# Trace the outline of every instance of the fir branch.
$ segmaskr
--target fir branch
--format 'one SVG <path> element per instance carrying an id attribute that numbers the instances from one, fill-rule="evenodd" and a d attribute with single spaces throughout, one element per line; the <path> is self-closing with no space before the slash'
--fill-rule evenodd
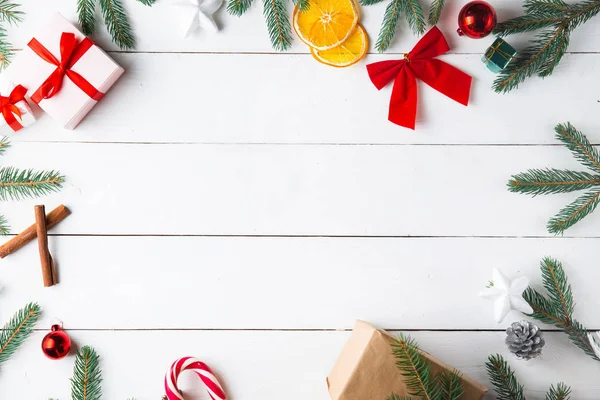
<path id="1" fill-rule="evenodd" d="M 101 384 L 102 380 L 101 371 L 99 367 L 99 358 L 94 349 L 88 346 L 84 346 L 78 353 L 76 359 L 71 384 L 72 388 L 71 393 L 72 400 L 100 400 L 101 396 Z"/>
<path id="2" fill-rule="evenodd" d="M 600 176 L 584 172 L 547 168 L 549 169 L 532 169 L 525 172 L 514 175 L 508 183 L 508 187 L 510 192 L 530 194 L 534 196 L 545 194 L 563 193 L 587 189 L 596 186 L 600 186 Z"/>
<path id="3" fill-rule="evenodd" d="M 569 43 L 570 34 L 575 28 L 589 20 L 600 12 L 600 0 L 588 0 L 571 6 L 560 0 L 530 0 L 525 3 L 525 16 L 515 18 L 497 25 L 493 32 L 499 36 L 547 28 L 536 37 L 532 44 L 517 54 L 515 58 L 502 72 L 493 85 L 494 90 L 499 93 L 505 93 L 517 88 L 527 78 L 536 74 L 542 77 L 549 76 L 560 61 L 565 53 Z"/>
<path id="4" fill-rule="evenodd" d="M 6 150 L 6 149 L 10 147 L 10 142 L 9 138 L 5 136 L 0 139 L 0 155 L 2 155 Z"/>
<path id="5" fill-rule="evenodd" d="M 568 122 L 565 124 L 558 124 L 555 128 L 556 134 L 556 138 L 562 142 L 572 153 L 575 158 L 584 165 L 593 170 L 600 173 L 600 157 L 595 147 L 591 145 L 585 135 L 576 129 Z"/>
<path id="6" fill-rule="evenodd" d="M 498 354 L 494 355 L 490 355 L 486 364 L 486 369 L 496 392 L 499 400 L 525 400 L 523 392 L 523 386 L 518 381 L 513 372 L 501 355 Z"/>
<path id="7" fill-rule="evenodd" d="M 20 5 L 15 3 L 12 3 L 11 0 L 0 0 L 0 22 L 6 22 L 12 25 L 16 25 L 17 23 L 22 21 L 22 16 L 23 18 L 24 12 L 19 9 Z"/>
<path id="8" fill-rule="evenodd" d="M 576 224 L 578 222 L 594 211 L 600 201 L 600 190 L 590 191 L 576 199 L 576 200 L 561 210 L 553 217 L 548 221 L 547 228 L 550 233 L 557 234 L 563 234 L 565 230 Z"/>
<path id="9" fill-rule="evenodd" d="M 77 0 L 77 6 L 78 20 L 84 34 L 87 35 L 91 35 L 95 30 L 95 10 L 96 0 Z"/>
<path id="10" fill-rule="evenodd" d="M 5 201 L 9 199 L 16 200 L 20 200 L 24 198 L 30 198 L 39 197 L 57 191 L 61 188 L 65 178 L 56 171 L 45 171 L 21 170 L 11 167 L 4 167 L 0 169 L 0 200 Z"/>
<path id="11" fill-rule="evenodd" d="M 243 14 L 249 9 L 252 4 L 252 0 L 229 0 L 227 8 L 228 13 L 232 15 L 239 16 Z"/>
<path id="12" fill-rule="evenodd" d="M 132 49 L 135 45 L 135 41 L 127 14 L 120 0 L 100 0 L 100 5 L 107 29 L 111 35 L 114 42 L 122 49 Z"/>
<path id="13" fill-rule="evenodd" d="M 464 389 L 461 380 L 461 375 L 459 371 L 454 370 L 453 372 L 448 371 L 444 371 L 438 374 L 436 378 L 438 386 L 440 387 L 439 400 L 456 400 L 460 399 L 464 392 Z"/>
<path id="14" fill-rule="evenodd" d="M 428 23 L 433 26 L 437 24 L 441 15 L 443 8 L 445 4 L 445 0 L 433 0 L 433 2 L 429 10 Z"/>
<path id="15" fill-rule="evenodd" d="M 588 355 L 599 362 L 600 360 L 595 353 L 592 345 L 589 340 L 585 327 L 573 318 L 574 304 L 571 287 L 569 283 L 561 263 L 554 259 L 548 257 L 543 259 L 540 265 L 543 279 L 543 285 L 547 292 L 549 297 L 543 295 L 531 287 L 527 288 L 523 295 L 524 299 L 528 302 L 534 311 L 531 317 L 545 323 L 554 325 L 566 333 L 571 341 Z"/>
<path id="16" fill-rule="evenodd" d="M 553 385 L 551 385 L 545 397 L 545 400 L 568 400 L 571 393 L 571 388 L 561 382 L 559 382 L 556 387 Z"/>
<path id="17" fill-rule="evenodd" d="M 533 169 L 512 176 L 508 183 L 508 189 L 512 192 L 528 194 L 535 196 L 541 194 L 562 193 L 588 189 L 589 191 L 561 210 L 547 222 L 547 228 L 550 233 L 557 234 L 563 234 L 569 228 L 593 212 L 600 202 L 600 157 L 596 149 L 583 134 L 574 128 L 569 122 L 565 124 L 558 124 L 555 128 L 556 136 L 572 153 L 577 160 L 587 167 L 593 170 L 594 174 L 586 172 L 554 169 L 555 168 L 539 169 Z"/>
<path id="18" fill-rule="evenodd" d="M 305 12 L 309 10 L 310 8 L 310 1 L 308 0 L 294 0 L 294 3 L 300 12 Z"/>
<path id="19" fill-rule="evenodd" d="M 360 4 L 366 6 L 375 4 L 379 3 L 384 0 L 360 0 Z"/>
<path id="20" fill-rule="evenodd" d="M 425 22 L 422 9 L 418 1 L 419 0 L 400 0 L 400 6 L 401 10 L 405 15 L 409 26 L 413 32 L 418 35 L 422 35 L 425 31 Z"/>
<path id="21" fill-rule="evenodd" d="M 0 25 L 0 70 L 6 68 L 10 63 L 15 53 L 15 51 L 12 46 L 12 45 L 8 40 L 7 31 Z"/>
<path id="22" fill-rule="evenodd" d="M 437 392 L 430 378 L 430 364 L 421 357 L 417 346 L 414 340 L 401 334 L 392 345 L 394 355 L 396 359 L 396 365 L 405 379 L 406 388 L 408 393 L 413 396 L 417 396 L 426 400 L 432 400 L 436 398 Z"/>
<path id="23" fill-rule="evenodd" d="M 0 215 L 0 235 L 4 236 L 10 233 L 10 227 L 6 218 L 2 215 Z"/>
<path id="24" fill-rule="evenodd" d="M 291 35 L 291 27 L 288 15 L 287 13 L 285 0 L 263 0 L 263 13 L 266 20 L 270 38 L 273 48 L 279 51 L 287 50 L 291 45 L 292 38 Z"/>
<path id="25" fill-rule="evenodd" d="M 23 309 L 19 310 L 3 328 L 0 334 L 0 363 L 7 361 L 15 352 L 18 348 L 29 336 L 32 332 L 35 324 L 41 314 L 40 306 L 35 303 L 28 303 Z"/>
<path id="26" fill-rule="evenodd" d="M 375 46 L 378 52 L 383 52 L 388 49 L 395 35 L 397 27 L 397 23 L 401 13 L 401 7 L 400 3 L 405 0 L 391 0 L 391 1 L 386 8 L 381 27 Z"/>
<path id="27" fill-rule="evenodd" d="M 156 0 L 136 0 L 139 2 L 147 6 L 151 6 L 155 4 L 156 2 Z"/>

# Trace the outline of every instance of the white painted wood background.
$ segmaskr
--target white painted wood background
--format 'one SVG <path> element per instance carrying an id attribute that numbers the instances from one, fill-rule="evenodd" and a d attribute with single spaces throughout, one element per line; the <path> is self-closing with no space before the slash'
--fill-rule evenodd
<path id="1" fill-rule="evenodd" d="M 591 329 L 600 329 L 597 255 L 600 242 L 599 215 L 592 215 L 559 239 L 546 234 L 545 221 L 574 196 L 568 195 L 532 199 L 505 191 L 509 175 L 534 166 L 578 167 L 568 152 L 552 138 L 555 123 L 570 121 L 598 144 L 600 123 L 600 25 L 594 19 L 573 34 L 569 52 L 550 79 L 528 79 L 519 90 L 503 97 L 489 90 L 494 77 L 478 59 L 492 39 L 472 40 L 456 36 L 455 16 L 465 1 L 449 1 L 440 26 L 453 48 L 443 59 L 474 76 L 470 107 L 462 107 L 420 83 L 417 132 L 397 127 L 386 121 L 389 88 L 378 93 L 367 78 L 365 63 L 391 58 L 409 50 L 417 40 L 403 23 L 389 55 L 370 54 L 364 62 L 342 71 L 315 62 L 298 39 L 287 54 L 271 51 L 259 0 L 246 17 L 234 18 L 221 9 L 216 16 L 223 30 L 213 37 L 203 33 L 185 41 L 165 0 L 151 8 L 126 0 L 139 43 L 135 52 L 117 51 L 102 27 L 95 39 L 126 68 L 126 74 L 74 132 L 61 130 L 48 116 L 13 138 L 13 146 L 0 161 L 21 168 L 58 169 L 68 177 L 64 191 L 44 199 L 1 204 L 16 233 L 33 222 L 33 204 L 44 202 L 49 209 L 64 202 L 74 213 L 54 231 L 49 244 L 59 267 L 61 285 L 43 290 L 36 244 L 31 244 L 0 263 L 0 320 L 4 321 L 27 301 L 38 301 L 45 311 L 36 333 L 0 371 L 0 397 L 15 399 L 68 399 L 74 357 L 52 362 L 42 355 L 39 342 L 53 321 L 61 319 L 77 345 L 93 345 L 102 357 L 105 399 L 160 400 L 164 373 L 175 357 L 195 354 L 214 367 L 232 399 L 328 400 L 325 379 L 358 317 L 391 330 L 409 330 L 424 349 L 488 385 L 483 363 L 490 352 L 505 354 L 524 385 L 529 399 L 542 398 L 548 386 L 561 380 L 573 387 L 573 399 L 600 398 L 600 367 L 569 343 L 565 335 L 548 331 L 544 356 L 531 362 L 516 361 L 503 346 L 505 326 L 521 317 L 512 313 L 502 325 L 493 323 L 492 304 L 476 297 L 497 266 L 510 276 L 528 274 L 539 285 L 538 262 L 545 254 L 563 260 L 577 299 L 577 317 Z M 27 0 L 23 6 L 28 15 L 19 28 L 8 31 L 11 39 L 20 48 L 50 13 L 57 10 L 75 20 L 75 0 Z M 362 9 L 362 20 L 374 42 L 384 9 L 384 4 Z M 522 13 L 519 1 L 495 1 L 500 21 Z M 182 384 L 191 399 L 208 399 L 199 384 L 191 377 Z M 526 42 L 524 37 L 510 39 L 519 48 Z"/>

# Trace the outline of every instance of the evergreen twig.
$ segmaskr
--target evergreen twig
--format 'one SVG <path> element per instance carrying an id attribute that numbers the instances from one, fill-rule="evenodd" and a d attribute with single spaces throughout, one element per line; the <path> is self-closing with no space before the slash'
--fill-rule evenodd
<path id="1" fill-rule="evenodd" d="M 239 16 L 243 14 L 249 9 L 252 4 L 252 0 L 229 0 L 227 8 L 228 13 L 232 15 Z"/>
<path id="2" fill-rule="evenodd" d="M 2 215 L 0 215 L 0 235 L 2 236 L 6 235 L 10 233 L 10 227 L 6 218 Z"/>
<path id="3" fill-rule="evenodd" d="M 550 388 L 545 397 L 545 400 L 568 400 L 571 392 L 571 388 L 567 386 L 563 383 L 559 382 L 556 387 L 553 385 L 550 386 Z"/>
<path id="4" fill-rule="evenodd" d="M 7 361 L 15 352 L 19 347 L 29 336 L 32 332 L 35 324 L 41 314 L 40 306 L 35 303 L 28 303 L 23 309 L 19 310 L 3 328 L 0 334 L 0 363 Z"/>
<path id="5" fill-rule="evenodd" d="M 147 6 L 151 6 L 155 4 L 156 2 L 156 0 L 136 0 L 139 2 Z"/>
<path id="6" fill-rule="evenodd" d="M 485 365 L 491 382 L 499 400 L 526 400 L 523 391 L 523 385 L 519 382 L 511 368 L 501 355 L 497 354 L 495 355 L 489 355 Z M 546 393 L 545 400 L 568 400 L 572 389 L 560 381 L 556 386 L 551 385 L 548 392 Z"/>
<path id="7" fill-rule="evenodd" d="M 431 377 L 430 364 L 421 354 L 415 341 L 411 338 L 401 334 L 392 344 L 393 353 L 396 359 L 396 364 L 404 380 L 409 396 L 404 397 L 400 397 L 394 393 L 388 396 L 386 400 L 401 400 L 410 399 L 410 396 L 416 396 L 425 400 L 457 400 L 463 395 L 463 387 L 460 375 L 458 371 L 445 371 L 440 373 L 434 377 Z"/>
<path id="8" fill-rule="evenodd" d="M 489 355 L 488 360 L 486 363 L 486 369 L 499 400 L 525 400 L 523 392 L 523 385 L 520 384 L 515 376 L 514 372 L 500 354 Z"/>
<path id="9" fill-rule="evenodd" d="M 58 191 L 61 188 L 65 178 L 56 171 L 45 171 L 21 170 L 11 167 L 4 167 L 0 169 L 0 200 L 4 201 L 9 199 L 16 200 L 20 200 L 24 198 L 30 198 L 37 197 Z"/>
<path id="10" fill-rule="evenodd" d="M 84 34 L 87 35 L 91 35 L 95 30 L 95 12 L 96 0 L 77 0 L 77 6 L 78 20 Z"/>
<path id="11" fill-rule="evenodd" d="M 270 38 L 273 48 L 279 51 L 287 50 L 291 45 L 292 40 L 291 33 L 291 27 L 289 18 L 287 14 L 286 4 L 286 0 L 263 0 L 263 12 L 266 20 Z"/>
<path id="12" fill-rule="evenodd" d="M 593 17 L 600 12 L 600 0 L 586 0 L 576 4 L 568 4 L 561 0 L 524 0 L 525 15 L 507 21 L 497 25 L 493 32 L 499 36 L 505 36 L 511 34 L 546 29 L 537 35 L 530 45 L 521 51 L 517 55 L 500 74 L 493 84 L 493 89 L 499 93 L 505 93 L 517 88 L 527 78 L 537 74 L 541 77 L 549 76 L 565 54 L 573 30 Z"/>
<path id="13" fill-rule="evenodd" d="M 600 202 L 600 157 L 595 147 L 590 144 L 586 137 L 569 123 L 557 125 L 555 129 L 557 138 L 569 149 L 577 160 L 590 169 L 593 173 L 581 171 L 561 170 L 552 168 L 542 169 L 532 169 L 512 176 L 508 183 L 508 189 L 512 192 L 527 194 L 534 196 L 545 194 L 563 193 L 584 190 L 589 190 L 573 202 L 561 210 L 548 221 L 547 228 L 550 233 L 561 234 L 567 229 L 575 224 L 594 211 Z"/>
<path id="14" fill-rule="evenodd" d="M 20 9 L 20 5 L 12 2 L 11 0 L 0 0 L 0 24 L 4 23 L 8 23 L 10 25 L 16 25 L 23 20 L 24 13 Z M 0 70 L 8 66 L 15 53 L 14 49 L 8 39 L 6 30 L 4 26 L 0 25 Z"/>
<path id="15" fill-rule="evenodd" d="M 383 52 L 389 48 L 396 33 L 397 29 L 397 25 L 400 15 L 404 15 L 410 28 L 414 34 L 421 35 L 425 32 L 425 20 L 423 14 L 423 9 L 417 0 L 391 0 L 387 6 L 385 11 L 380 30 L 375 46 L 378 52 Z M 432 0 L 432 4 L 429 10 L 428 23 L 433 26 L 438 22 L 445 4 L 445 0 Z M 383 0 L 360 0 L 360 4 L 366 6 L 381 2 Z"/>
<path id="16" fill-rule="evenodd" d="M 542 260 L 540 265 L 543 281 L 543 285 L 548 295 L 545 296 L 533 288 L 528 287 L 523 294 L 524 299 L 530 304 L 535 312 L 530 316 L 544 323 L 553 325 L 565 332 L 573 343 L 582 350 L 589 356 L 598 361 L 600 360 L 596 354 L 587 334 L 587 330 L 583 325 L 573 318 L 574 306 L 574 302 L 571 288 L 561 263 L 553 258 L 547 257 Z"/>
<path id="17" fill-rule="evenodd" d="M 106 26 L 114 41 L 121 49 L 132 49 L 135 45 L 135 41 L 128 17 L 121 1 L 122 0 L 100 0 L 100 5 Z"/>
<path id="18" fill-rule="evenodd" d="M 93 348 L 85 345 L 78 353 L 75 362 L 73 374 L 71 381 L 71 394 L 72 400 L 100 400 L 101 396 L 101 384 L 102 380 L 101 371 L 99 367 L 99 357 Z"/>

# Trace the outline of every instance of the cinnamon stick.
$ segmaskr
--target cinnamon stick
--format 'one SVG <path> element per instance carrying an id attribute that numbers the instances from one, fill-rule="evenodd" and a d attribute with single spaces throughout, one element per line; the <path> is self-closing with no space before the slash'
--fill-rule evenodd
<path id="1" fill-rule="evenodd" d="M 4 258 L 19 249 L 37 237 L 37 231 L 36 224 L 33 224 L 0 247 L 0 258 Z M 66 218 L 71 213 L 64 205 L 60 205 L 49 213 L 46 216 L 45 220 L 47 229 L 51 229 Z"/>
<path id="2" fill-rule="evenodd" d="M 45 207 L 44 205 L 36 205 L 34 208 L 35 214 L 37 238 L 41 264 L 44 287 L 49 287 L 54 285 L 52 262 L 52 258 L 48 248 L 48 241 L 46 220 Z"/>

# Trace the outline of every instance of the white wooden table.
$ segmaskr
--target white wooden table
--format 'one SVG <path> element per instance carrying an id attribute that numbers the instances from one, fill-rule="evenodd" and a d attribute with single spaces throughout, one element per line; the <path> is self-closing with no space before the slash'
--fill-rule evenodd
<path id="1" fill-rule="evenodd" d="M 595 20 L 574 32 L 569 52 L 553 76 L 545 80 L 530 79 L 517 91 L 502 97 L 489 89 L 494 77 L 482 64 L 479 56 L 492 41 L 457 37 L 455 18 L 464 1 L 450 1 L 440 25 L 453 49 L 444 59 L 475 77 L 469 108 L 461 106 L 420 83 L 417 132 L 395 126 L 386 120 L 390 89 L 378 92 L 367 78 L 364 63 L 397 57 L 412 48 L 417 40 L 403 24 L 390 54 L 371 54 L 356 67 L 340 70 L 318 64 L 297 38 L 291 51 L 279 54 L 271 50 L 259 0 L 246 17 L 234 18 L 221 9 L 217 15 L 222 32 L 184 40 L 164 0 L 152 8 L 126 0 L 139 41 L 135 52 L 119 52 L 101 26 L 96 39 L 127 70 L 125 75 L 75 132 L 62 130 L 48 116 L 13 138 L 13 146 L 0 161 L 21 168 L 58 169 L 68 177 L 64 191 L 43 199 L 1 204 L 16 233 L 34 221 L 32 205 L 44 202 L 49 209 L 64 202 L 74 213 L 54 231 L 49 243 L 59 268 L 61 284 L 43 290 L 36 244 L 31 244 L 1 262 L 0 322 L 29 301 L 38 301 L 45 311 L 36 333 L 0 371 L 2 399 L 69 399 L 73 357 L 51 362 L 40 351 L 40 340 L 54 321 L 61 320 L 78 346 L 92 345 L 102 357 L 104 399 L 158 400 L 163 393 L 163 375 L 175 357 L 196 355 L 210 364 L 223 381 L 231 399 L 328 400 L 325 379 L 358 317 L 390 330 L 410 331 L 424 349 L 488 385 L 484 364 L 489 353 L 505 354 L 527 390 L 528 398 L 541 398 L 550 384 L 561 380 L 573 387 L 573 399 L 600 398 L 600 366 L 570 344 L 564 334 L 549 331 L 543 357 L 526 363 L 510 357 L 503 342 L 505 326 L 521 317 L 514 313 L 500 326 L 493 321 L 492 304 L 477 297 L 496 266 L 510 276 L 525 274 L 540 283 L 539 260 L 547 254 L 563 260 L 577 298 L 577 317 L 591 329 L 600 329 L 597 255 L 600 242 L 599 215 L 590 216 L 559 239 L 546 233 L 545 221 L 573 197 L 569 195 L 532 199 L 506 191 L 509 175 L 535 166 L 579 167 L 568 152 L 554 140 L 553 125 L 569 120 L 596 143 L 600 140 L 600 25 Z M 19 48 L 52 11 L 58 10 L 75 21 L 75 0 L 26 0 L 26 21 L 8 33 Z M 362 9 L 362 20 L 374 43 L 385 4 Z M 500 20 L 521 14 L 519 1 L 495 1 Z M 182 383 L 192 399 L 208 399 L 200 385 L 192 378 Z M 513 45 L 522 46 L 526 38 L 510 38 Z"/>

